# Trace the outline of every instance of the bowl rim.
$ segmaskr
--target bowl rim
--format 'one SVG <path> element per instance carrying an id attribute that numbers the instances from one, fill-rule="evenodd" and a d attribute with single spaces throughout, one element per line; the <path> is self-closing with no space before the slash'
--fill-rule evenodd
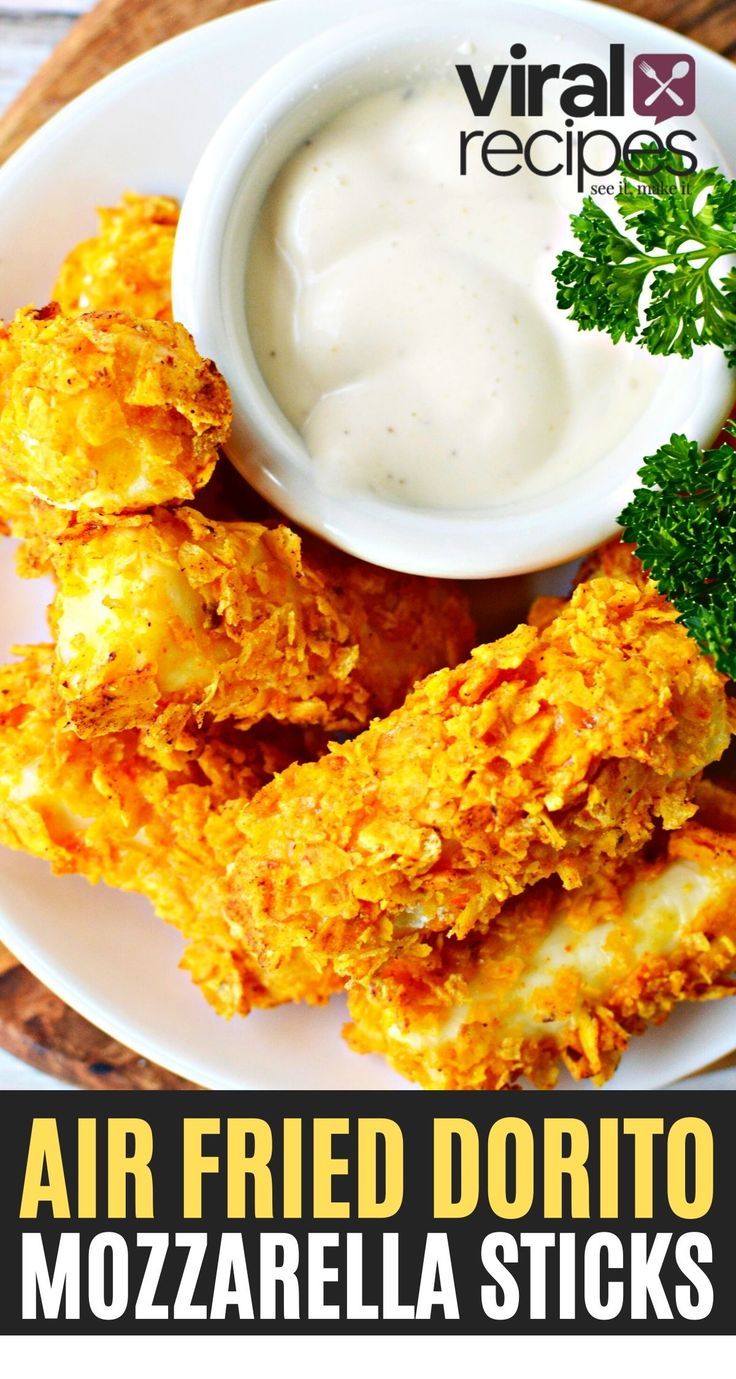
<path id="1" fill-rule="evenodd" d="M 701 347 L 692 361 L 669 360 L 651 401 L 632 429 L 588 470 L 538 498 L 495 508 L 417 509 L 361 494 L 329 493 L 319 488 L 303 441 L 278 408 L 260 372 L 247 332 L 244 291 L 235 289 L 236 269 L 243 284 L 248 243 L 265 195 L 279 169 L 304 136 L 324 121 L 314 110 L 332 112 L 347 105 L 344 93 L 359 71 L 364 87 L 373 80 L 368 58 L 385 61 L 387 53 L 421 50 L 469 24 L 523 23 L 523 11 L 554 27 L 564 16 L 580 22 L 605 42 L 607 26 L 596 27 L 589 4 L 558 0 L 543 9 L 532 0 L 512 4 L 507 0 L 434 0 L 430 6 L 409 0 L 399 6 L 341 22 L 297 47 L 269 68 L 226 116 L 201 158 L 184 200 L 174 254 L 173 289 L 175 313 L 227 378 L 233 398 L 234 424 L 225 452 L 251 485 L 287 517 L 358 557 L 412 574 L 466 578 L 513 576 L 567 562 L 613 535 L 617 517 L 630 498 L 640 463 L 678 429 L 706 444 L 713 438 L 734 403 L 734 377 L 717 349 Z"/>

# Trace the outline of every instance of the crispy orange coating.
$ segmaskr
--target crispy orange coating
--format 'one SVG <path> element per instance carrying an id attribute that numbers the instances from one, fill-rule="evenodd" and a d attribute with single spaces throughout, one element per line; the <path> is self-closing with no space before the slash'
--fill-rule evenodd
<path id="1" fill-rule="evenodd" d="M 67 316 L 99 310 L 123 311 L 139 319 L 171 321 L 171 267 L 179 207 L 175 199 L 165 196 L 145 196 L 129 192 L 124 195 L 117 206 L 98 208 L 99 233 L 77 245 L 65 258 L 51 295 Z"/>
<path id="2" fill-rule="evenodd" d="M 539 1087 L 553 1087 L 563 1064 L 576 1079 L 592 1078 L 600 1084 L 612 1075 L 632 1036 L 664 1020 L 678 1002 L 730 996 L 736 988 L 731 975 L 736 957 L 736 837 L 691 823 L 672 835 L 655 861 L 640 857 L 606 863 L 577 890 L 567 894 L 556 881 L 545 881 L 506 905 L 488 931 L 459 940 L 446 936 L 433 937 L 423 955 L 411 954 L 386 964 L 367 986 L 354 985 L 348 1000 L 354 1023 L 345 1033 L 355 1051 L 382 1053 L 399 1073 L 429 1089 L 503 1089 L 525 1077 Z"/>
<path id="3" fill-rule="evenodd" d="M 635 553 L 634 545 L 623 543 L 619 537 L 615 537 L 591 553 L 581 565 L 575 577 L 575 586 L 601 575 L 610 578 L 628 580 L 643 588 L 647 582 L 647 575 Z M 567 600 L 557 596 L 539 596 L 532 605 L 528 617 L 530 624 L 542 630 L 550 624 L 566 604 Z"/>
<path id="4" fill-rule="evenodd" d="M 183 730 L 191 718 L 232 719 L 247 727 L 268 715 L 285 721 L 319 724 L 331 730 L 363 726 L 375 714 L 395 706 L 421 674 L 466 655 L 474 634 L 463 595 L 451 584 L 396 575 L 336 553 L 281 526 L 211 521 L 186 506 L 77 530 L 50 551 L 59 587 L 51 622 L 57 640 L 58 686 L 71 724 L 84 737 L 136 727 L 170 736 Z"/>
<path id="5" fill-rule="evenodd" d="M 134 512 L 154 505 L 188 501 L 209 478 L 230 425 L 231 411 L 228 389 L 212 362 L 200 358 L 185 328 L 164 322 L 137 321 L 121 313 L 97 311 L 69 320 L 53 305 L 40 311 L 26 309 L 0 331 L 0 510 L 15 535 L 52 535 L 74 521 L 77 514 Z"/>
<path id="6" fill-rule="evenodd" d="M 462 938 L 477 926 L 487 927 L 509 897 L 555 873 L 569 889 L 578 885 L 606 858 L 622 857 L 644 846 L 659 819 L 667 830 L 679 827 L 692 814 L 690 779 L 725 751 L 729 738 L 729 712 L 723 679 L 697 648 L 653 586 L 601 578 L 580 586 L 546 631 L 523 625 L 499 642 L 477 649 L 466 665 L 434 674 L 416 688 L 401 709 L 316 763 L 287 769 L 243 808 L 239 823 L 244 843 L 231 868 L 229 916 L 243 928 L 263 964 L 301 950 L 347 977 L 366 979 L 386 960 L 421 944 L 427 932 L 444 930 Z"/>
<path id="7" fill-rule="evenodd" d="M 254 1005 L 271 1005 L 289 997 L 288 991 L 265 987 L 251 953 L 224 921 L 220 893 L 222 873 L 236 835 L 234 809 L 288 763 L 310 751 L 301 733 L 273 726 L 247 735 L 228 728 L 196 735 L 171 748 L 160 742 L 156 751 L 146 747 L 139 733 L 127 732 L 85 743 L 64 727 L 53 687 L 53 648 L 27 648 L 23 660 L 0 667 L 0 843 L 45 859 L 56 873 L 75 873 L 147 896 L 160 916 L 180 929 L 189 941 L 183 964 L 220 1014 L 246 1013 Z M 323 1002 L 335 985 L 303 964 L 299 994 L 314 1002 Z"/>
<path id="8" fill-rule="evenodd" d="M 643 587 L 648 577 L 636 553 L 635 545 L 624 543 L 618 535 L 592 552 L 582 564 L 576 576 L 576 585 L 601 574 L 610 578 L 627 579 Z"/>
<path id="9" fill-rule="evenodd" d="M 564 608 L 568 600 L 560 596 L 544 595 L 536 598 L 530 607 L 527 619 L 530 625 L 541 631 L 547 628 Z"/>

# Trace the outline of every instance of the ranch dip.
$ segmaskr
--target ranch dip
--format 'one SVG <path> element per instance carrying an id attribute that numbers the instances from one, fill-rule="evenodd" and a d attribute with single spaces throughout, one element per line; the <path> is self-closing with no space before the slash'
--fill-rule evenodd
<path id="1" fill-rule="evenodd" d="M 663 362 L 598 333 L 581 334 L 556 306 L 552 270 L 559 250 L 572 244 L 568 215 L 580 199 L 565 177 L 490 175 L 477 156 L 468 158 L 466 176 L 460 174 L 460 132 L 476 124 L 455 74 L 391 89 L 360 100 L 321 128 L 291 156 L 272 187 L 261 211 L 249 257 L 246 288 L 249 330 L 259 367 L 279 407 L 302 436 L 325 491 L 372 494 L 404 505 L 438 509 L 487 508 L 538 497 L 587 470 L 625 436 L 649 404 L 662 376 Z M 495 109 L 494 120 L 526 141 L 535 124 Z"/>

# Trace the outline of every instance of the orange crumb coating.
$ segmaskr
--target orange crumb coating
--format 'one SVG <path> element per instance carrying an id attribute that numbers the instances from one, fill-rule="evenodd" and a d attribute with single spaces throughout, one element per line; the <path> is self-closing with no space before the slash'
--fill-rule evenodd
<path id="1" fill-rule="evenodd" d="M 80 873 L 90 880 L 146 895 L 162 918 L 176 926 L 189 941 L 183 963 L 209 1000 L 222 1015 L 245 1014 L 253 1006 L 272 1005 L 289 994 L 266 989 L 252 955 L 224 921 L 220 892 L 223 874 L 235 832 L 234 808 L 297 757 L 310 754 L 301 732 L 272 725 L 247 735 L 228 728 L 201 734 L 172 746 L 161 742 L 151 751 L 136 732 L 116 734 L 87 743 L 65 728 L 53 688 L 53 648 L 25 648 L 23 660 L 0 667 L 0 843 L 47 860 L 55 873 Z M 305 962 L 300 983 L 302 998 L 321 1003 L 335 986 L 334 981 L 317 975 Z"/>
<path id="2" fill-rule="evenodd" d="M 70 722 L 83 737 L 136 727 L 171 736 L 183 730 L 189 721 L 235 719 L 243 728 L 266 717 L 336 729 L 355 729 L 400 702 L 417 677 L 467 654 L 474 632 L 463 593 L 452 584 L 397 575 L 341 555 L 282 526 L 212 521 L 184 506 L 80 529 L 50 551 L 59 590 L 50 616 L 57 644 L 57 684 Z"/>
<path id="3" fill-rule="evenodd" d="M 541 632 L 548 627 L 564 608 L 568 600 L 560 596 L 548 595 L 543 595 L 536 598 L 529 609 L 528 618 L 529 624 Z"/>
<path id="4" fill-rule="evenodd" d="M 99 233 L 77 245 L 64 259 L 51 295 L 66 315 L 102 310 L 123 311 L 139 319 L 172 321 L 171 268 L 179 209 L 177 201 L 167 196 L 143 195 L 127 192 L 117 206 L 98 208 Z"/>
<path id="5" fill-rule="evenodd" d="M 575 586 L 602 575 L 609 578 L 628 580 L 642 588 L 647 584 L 647 576 L 636 554 L 634 545 L 624 544 L 619 537 L 615 537 L 596 550 L 582 562 L 575 579 Z M 528 618 L 530 624 L 542 630 L 548 626 L 568 601 L 560 596 L 538 596 L 531 606 Z"/>
<path id="6" fill-rule="evenodd" d="M 344 1032 L 352 1049 L 383 1054 L 400 1074 L 430 1089 L 500 1090 L 527 1079 L 540 1088 L 553 1088 L 564 1065 L 576 1080 L 590 1078 L 601 1084 L 613 1074 L 633 1035 L 662 1022 L 679 1002 L 730 996 L 736 988 L 732 975 L 736 961 L 736 836 L 712 831 L 696 822 L 671 835 L 656 861 L 637 857 L 616 863 L 607 862 L 576 891 L 566 894 L 556 881 L 546 881 L 506 905 L 487 932 L 461 940 L 436 935 L 421 953 L 388 962 L 366 987 L 355 983 L 348 998 L 353 1024 Z"/>
<path id="7" fill-rule="evenodd" d="M 636 546 L 622 542 L 620 537 L 616 536 L 595 550 L 584 560 L 576 577 L 576 584 L 601 575 L 611 578 L 627 579 L 641 587 L 646 584 L 648 577 L 636 553 Z"/>
<path id="8" fill-rule="evenodd" d="M 545 631 L 524 625 L 498 642 L 477 649 L 467 664 L 435 674 L 416 687 L 402 708 L 317 763 L 289 768 L 241 810 L 242 846 L 230 869 L 229 915 L 236 918 L 263 963 L 305 951 L 348 978 L 367 979 L 386 960 L 421 944 L 428 931 L 446 931 L 462 938 L 478 926 L 486 928 L 508 899 L 554 873 L 568 889 L 577 886 L 607 858 L 622 857 L 643 847 L 659 820 L 667 830 L 680 827 L 693 812 L 691 779 L 726 750 L 730 733 L 725 681 L 702 655 L 653 586 L 600 578 L 581 586 Z"/>
<path id="9" fill-rule="evenodd" d="M 7 526 L 18 536 L 54 535 L 73 523 L 78 514 L 113 513 L 142 510 L 152 505 L 187 502 L 210 477 L 217 458 L 217 448 L 230 432 L 231 408 L 227 386 L 212 362 L 201 358 L 185 328 L 165 322 L 137 321 L 120 312 L 96 312 L 69 319 L 54 305 L 38 311 L 28 307 L 0 330 L 0 508 Z"/>

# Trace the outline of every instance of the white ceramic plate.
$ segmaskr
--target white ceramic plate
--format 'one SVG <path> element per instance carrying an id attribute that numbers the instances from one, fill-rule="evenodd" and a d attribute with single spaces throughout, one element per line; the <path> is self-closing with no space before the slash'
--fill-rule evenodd
<path id="1" fill-rule="evenodd" d="M 47 125 L 0 172 L 0 315 L 8 315 L 20 304 L 45 302 L 64 251 L 95 228 L 94 206 L 114 202 L 125 188 L 183 195 L 198 158 L 220 120 L 250 83 L 290 48 L 341 19 L 392 4 L 390 0 L 274 0 L 192 31 L 154 50 L 92 88 Z M 377 1059 L 353 1056 L 339 1039 L 345 1006 L 336 1000 L 327 1011 L 286 1008 L 229 1024 L 216 1017 L 177 966 L 182 944 L 176 933 L 157 921 L 145 901 L 70 877 L 52 878 L 45 863 L 0 849 L 0 938 L 51 988 L 103 1029 L 148 1057 L 207 1087 L 390 1088 L 405 1085 Z M 666 1025 L 635 1042 L 612 1085 L 618 1088 L 661 1086 L 712 1061 L 736 1046 L 736 1004 L 721 1002 L 679 1011 Z M 13 644 L 45 639 L 43 612 L 49 594 L 42 582 L 20 582 L 14 575 L 12 541 L 0 542 L 0 655 Z M 701 117 L 731 162 L 736 163 L 736 136 L 732 116 L 736 94 L 736 69 L 703 49 L 697 49 Z M 604 6 L 558 0 L 559 12 L 584 20 L 635 51 L 677 51 L 693 47 L 678 36 Z"/>

